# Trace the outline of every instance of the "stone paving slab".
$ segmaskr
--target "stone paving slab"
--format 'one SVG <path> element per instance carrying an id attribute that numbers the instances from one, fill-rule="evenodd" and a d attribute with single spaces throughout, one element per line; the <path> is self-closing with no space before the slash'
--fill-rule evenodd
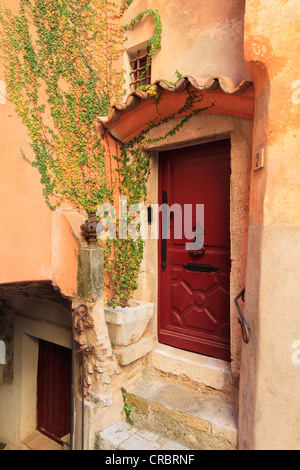
<path id="1" fill-rule="evenodd" d="M 189 448 L 184 446 L 178 442 L 166 438 L 157 433 L 155 433 L 146 429 L 140 429 L 135 427 L 124 421 L 117 422 L 99 433 L 99 445 L 101 450 L 156 450 L 154 451 L 163 450 L 184 450 L 190 450 Z"/>

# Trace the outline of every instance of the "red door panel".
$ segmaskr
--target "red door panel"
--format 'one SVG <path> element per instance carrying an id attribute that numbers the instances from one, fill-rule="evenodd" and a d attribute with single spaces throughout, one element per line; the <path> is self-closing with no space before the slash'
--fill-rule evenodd
<path id="1" fill-rule="evenodd" d="M 37 429 L 44 434 L 56 441 L 61 443 L 61 438 L 70 433 L 71 387 L 71 350 L 52 343 L 40 340 L 39 345 L 38 378 L 38 418 Z"/>
<path id="2" fill-rule="evenodd" d="M 159 261 L 159 300 L 158 333 L 160 342 L 183 349 L 226 360 L 230 359 L 229 279 L 230 271 L 230 232 L 229 228 L 230 206 L 230 141 L 226 140 L 212 143 L 160 153 L 160 171 L 159 192 L 160 204 L 163 200 L 170 206 L 179 204 L 184 213 L 184 205 L 192 205 L 192 219 L 187 232 L 184 231 L 184 217 L 178 222 L 178 214 L 175 210 L 170 223 L 169 237 L 165 242 L 159 241 L 159 252 L 162 257 Z M 185 245 L 192 242 L 191 231 L 196 227 L 196 204 L 204 204 L 204 244 L 205 252 L 199 257 L 194 256 L 200 253 L 191 253 Z M 175 238 L 175 228 L 177 223 L 182 223 L 182 238 Z M 162 270 L 162 260 L 165 256 L 167 266 Z M 162 227 L 162 218 L 159 223 Z"/>

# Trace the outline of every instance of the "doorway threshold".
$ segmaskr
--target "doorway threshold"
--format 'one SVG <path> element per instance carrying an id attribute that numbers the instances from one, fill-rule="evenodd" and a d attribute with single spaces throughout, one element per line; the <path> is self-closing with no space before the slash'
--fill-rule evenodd
<path id="1" fill-rule="evenodd" d="M 36 430 L 26 438 L 23 442 L 24 445 L 30 450 L 48 450 L 46 451 L 53 450 L 64 450 L 62 445 L 44 435 L 38 431 Z"/>
<path id="2" fill-rule="evenodd" d="M 226 361 L 205 356 L 195 353 L 179 349 L 159 343 L 156 343 L 153 348 L 152 363 L 155 369 L 167 374 L 171 374 L 176 376 L 185 377 L 191 381 L 208 388 L 224 391 L 230 387 L 231 379 L 231 371 L 230 364 Z"/>

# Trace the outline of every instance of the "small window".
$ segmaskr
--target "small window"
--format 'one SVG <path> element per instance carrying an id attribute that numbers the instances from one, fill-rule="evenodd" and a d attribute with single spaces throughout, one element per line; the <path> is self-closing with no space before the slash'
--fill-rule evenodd
<path id="1" fill-rule="evenodd" d="M 139 87 L 151 84 L 151 59 L 149 58 L 149 54 L 150 48 L 138 50 L 133 59 L 130 60 L 131 71 L 130 72 L 130 86 L 131 90 L 135 90 Z"/>

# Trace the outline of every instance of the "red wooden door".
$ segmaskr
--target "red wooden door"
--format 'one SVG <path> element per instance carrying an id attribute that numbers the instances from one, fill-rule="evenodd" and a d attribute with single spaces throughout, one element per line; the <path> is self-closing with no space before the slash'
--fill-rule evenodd
<path id="1" fill-rule="evenodd" d="M 184 205 L 192 205 L 193 212 L 189 230 L 182 215 L 182 237 L 178 239 L 178 223 L 176 210 L 169 216 L 171 220 L 168 240 L 164 242 L 162 238 L 163 221 L 161 216 L 160 224 L 159 251 L 160 255 L 159 266 L 159 293 L 158 338 L 161 343 L 225 360 L 230 360 L 230 325 L 229 302 L 230 252 L 230 140 L 225 140 L 206 144 L 160 153 L 159 193 L 160 203 L 167 202 L 168 206 L 179 204 L 184 214 Z M 186 244 L 192 242 L 190 231 L 197 227 L 196 212 L 196 204 L 204 204 L 204 250 L 189 251 Z"/>
<path id="2" fill-rule="evenodd" d="M 61 443 L 61 438 L 70 433 L 71 399 L 71 350 L 52 343 L 40 340 L 39 345 L 38 376 L 38 416 L 37 429 L 44 434 L 56 441 Z"/>

